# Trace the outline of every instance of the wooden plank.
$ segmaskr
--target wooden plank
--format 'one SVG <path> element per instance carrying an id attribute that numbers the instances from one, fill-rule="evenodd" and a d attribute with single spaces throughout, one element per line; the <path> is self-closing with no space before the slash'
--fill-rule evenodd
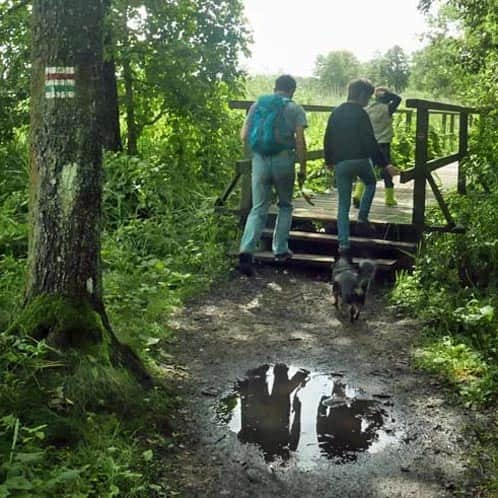
<path id="1" fill-rule="evenodd" d="M 481 112 L 479 109 L 475 108 L 443 103 L 439 102 L 430 101 L 422 99 L 407 99 L 405 103 L 406 107 L 413 108 L 429 110 L 437 110 L 459 112 L 473 113 L 477 114 Z"/>
<path id="2" fill-rule="evenodd" d="M 236 173 L 229 184 L 225 189 L 225 190 L 221 196 L 216 199 L 215 203 L 215 207 L 219 207 L 223 206 L 229 196 L 235 187 L 239 180 L 241 176 L 241 174 L 240 173 Z"/>
<path id="3" fill-rule="evenodd" d="M 312 112 L 331 112 L 336 108 L 333 106 L 320 105 L 308 104 L 300 104 L 305 111 Z M 240 100 L 231 100 L 229 104 L 230 109 L 250 110 L 249 109 L 255 101 Z"/>
<path id="4" fill-rule="evenodd" d="M 469 117 L 467 113 L 463 113 L 460 115 L 459 138 L 459 148 L 460 158 L 464 158 L 468 152 L 468 135 Z M 459 168 L 458 177 L 458 193 L 462 195 L 466 194 L 466 182 L 465 173 L 463 168 Z"/>
<path id="5" fill-rule="evenodd" d="M 448 207 L 445 202 L 430 172 L 427 176 L 428 182 L 432 189 L 435 197 L 445 217 L 449 227 L 455 226 L 455 223 L 452 217 Z"/>
<path id="6" fill-rule="evenodd" d="M 429 119 L 427 108 L 417 108 L 416 140 L 415 161 L 414 189 L 413 191 L 413 208 L 412 223 L 418 231 L 422 231 L 425 221 L 425 208 L 426 186 L 426 168 L 428 148 L 428 141 Z"/>
<path id="7" fill-rule="evenodd" d="M 331 256 L 320 255 L 314 254 L 294 253 L 293 257 L 285 262 L 284 264 L 305 264 L 308 266 L 313 266 L 330 267 L 335 262 L 335 258 Z M 373 259 L 372 261 L 376 264 L 377 270 L 384 271 L 393 271 L 398 260 L 392 259 Z M 273 253 L 269 251 L 257 251 L 254 255 L 255 260 L 265 262 L 275 262 Z M 353 263 L 357 264 L 366 258 L 353 258 Z"/>
<path id="8" fill-rule="evenodd" d="M 435 159 L 427 162 L 426 165 L 426 171 L 429 173 L 443 167 L 453 163 L 461 159 L 461 153 L 456 153 L 451 155 Z M 406 183 L 413 180 L 415 177 L 416 168 L 412 168 L 407 170 L 402 171 L 400 175 L 400 183 Z"/>
<path id="9" fill-rule="evenodd" d="M 375 245 L 390 248 L 388 247 L 409 251 L 414 251 L 416 248 L 416 244 L 408 242 L 401 242 L 375 238 L 367 238 L 352 236 L 350 238 L 351 243 L 360 246 L 362 245 L 369 246 Z M 331 243 L 337 243 L 338 237 L 336 234 L 329 234 L 317 232 L 309 232 L 290 230 L 290 238 L 295 240 L 308 241 L 318 243 L 322 242 Z M 271 237 L 273 234 L 273 230 L 268 228 L 263 231 L 263 237 Z"/>

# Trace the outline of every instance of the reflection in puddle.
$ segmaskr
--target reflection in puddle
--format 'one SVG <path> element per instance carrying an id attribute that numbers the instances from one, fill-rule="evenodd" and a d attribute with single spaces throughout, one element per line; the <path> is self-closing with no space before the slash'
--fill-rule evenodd
<path id="1" fill-rule="evenodd" d="M 274 366 L 266 365 L 249 371 L 244 379 L 238 381 L 236 392 L 224 399 L 218 408 L 218 418 L 236 432 L 241 442 L 258 444 L 268 463 L 277 459 L 288 460 L 295 454 L 300 464 L 306 466 L 320 458 L 326 458 L 338 463 L 354 462 L 361 452 L 376 453 L 398 439 L 391 425 L 394 421 L 386 411 L 392 402 L 368 399 L 362 391 L 346 384 L 332 375 L 314 373 L 280 364 Z"/>

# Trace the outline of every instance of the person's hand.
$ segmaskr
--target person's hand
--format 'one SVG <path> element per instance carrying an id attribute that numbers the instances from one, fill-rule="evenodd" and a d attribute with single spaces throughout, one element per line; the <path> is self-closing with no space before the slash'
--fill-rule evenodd
<path id="1" fill-rule="evenodd" d="M 305 171 L 300 171 L 297 176 L 299 187 L 302 188 L 306 179 L 306 175 L 307 176 Z"/>
<path id="2" fill-rule="evenodd" d="M 400 174 L 400 169 L 390 164 L 385 167 L 385 171 L 392 177 L 396 176 Z"/>
<path id="3" fill-rule="evenodd" d="M 330 171 L 332 171 L 334 169 L 334 165 L 332 164 L 326 164 L 325 167 Z"/>

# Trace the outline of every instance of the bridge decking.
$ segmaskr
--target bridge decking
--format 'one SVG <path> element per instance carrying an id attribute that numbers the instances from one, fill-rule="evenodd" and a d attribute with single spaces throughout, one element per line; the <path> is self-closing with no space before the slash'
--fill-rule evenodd
<path id="1" fill-rule="evenodd" d="M 395 179 L 395 195 L 398 203 L 397 207 L 387 207 L 384 203 L 384 183 L 381 179 L 377 184 L 377 188 L 370 215 L 370 221 L 380 223 L 411 224 L 413 208 L 413 181 L 400 185 L 399 180 Z M 311 206 L 300 196 L 294 200 L 294 217 L 304 219 L 324 220 L 337 219 L 337 189 L 331 189 L 330 193 L 323 193 L 314 195 L 312 200 L 316 206 Z M 458 163 L 454 163 L 439 169 L 434 174 L 437 183 L 443 185 L 442 191 L 456 188 L 457 182 Z M 432 190 L 427 186 L 426 205 L 437 203 Z M 358 211 L 352 206 L 350 213 L 350 220 L 356 220 Z M 271 212 L 276 213 L 276 207 L 272 206 Z"/>

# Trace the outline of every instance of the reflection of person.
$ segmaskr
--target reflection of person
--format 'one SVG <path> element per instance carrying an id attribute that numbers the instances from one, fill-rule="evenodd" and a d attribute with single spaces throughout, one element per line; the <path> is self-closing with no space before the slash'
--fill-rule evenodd
<path id="1" fill-rule="evenodd" d="M 282 146 L 278 152 L 265 154 L 252 150 L 252 197 L 253 205 L 248 217 L 240 244 L 239 259 L 239 271 L 249 276 L 253 274 L 253 254 L 260 239 L 262 232 L 266 225 L 267 214 L 272 200 L 271 189 L 275 188 L 278 198 L 278 214 L 274 231 L 272 248 L 276 261 L 285 261 L 293 256 L 288 246 L 289 232 L 292 222 L 292 201 L 295 173 L 295 164 L 296 158 L 300 165 L 300 171 L 298 177 L 301 187 L 306 177 L 306 146 L 304 130 L 307 126 L 306 116 L 303 108 L 291 100 L 296 89 L 296 80 L 288 75 L 281 75 L 275 82 L 274 95 L 284 101 L 285 105 L 281 112 L 284 128 L 281 132 Z M 250 109 L 248 115 L 241 131 L 241 137 L 244 142 L 249 145 L 252 127 L 258 116 L 258 109 L 262 107 L 268 96 L 262 96 Z"/>
<path id="2" fill-rule="evenodd" d="M 299 387 L 305 384 L 308 372 L 300 369 L 290 380 L 288 374 L 288 367 L 282 364 L 276 364 L 273 370 L 274 380 L 272 389 L 269 393 L 266 377 L 269 366 L 264 366 L 249 372 L 247 377 L 239 383 L 239 390 L 241 397 L 241 429 L 238 435 L 240 441 L 244 443 L 255 443 L 261 446 L 267 461 L 271 461 L 277 456 L 287 460 L 290 456 L 290 452 L 296 450 L 299 442 L 300 432 L 301 402 L 295 393 L 292 403 L 292 413 L 290 396 Z"/>
<path id="3" fill-rule="evenodd" d="M 361 201 L 358 217 L 359 227 L 361 231 L 369 230 L 368 218 L 376 187 L 376 180 L 372 165 L 372 161 L 385 169 L 386 173 L 392 176 L 400 172 L 390 164 L 381 151 L 375 138 L 369 117 L 364 109 L 374 91 L 374 86 L 367 80 L 359 79 L 351 82 L 348 87 L 348 101 L 337 107 L 332 113 L 328 121 L 324 139 L 324 148 L 326 165 L 330 169 L 334 168 L 338 192 L 338 209 L 337 224 L 339 244 L 339 254 L 350 258 L 349 227 L 349 215 L 353 180 L 358 176 L 366 185 L 365 192 Z"/>
<path id="4" fill-rule="evenodd" d="M 335 382 L 331 397 L 322 397 L 318 408 L 316 426 L 317 437 L 319 446 L 323 453 L 330 459 L 334 458 L 344 462 L 356 460 L 357 454 L 368 449 L 377 438 L 377 432 L 383 425 L 383 412 L 374 401 L 351 398 L 347 397 L 344 384 Z"/>
<path id="5" fill-rule="evenodd" d="M 394 134 L 393 123 L 393 115 L 401 102 L 401 97 L 384 87 L 377 87 L 375 90 L 375 101 L 366 108 L 371 121 L 375 137 L 380 147 L 388 162 L 391 162 L 391 143 Z M 385 187 L 385 202 L 386 206 L 392 207 L 397 205 L 394 195 L 394 184 L 390 175 L 383 170 L 382 175 Z M 353 197 L 353 202 L 355 207 L 359 207 L 364 188 L 364 183 L 358 180 Z"/>

